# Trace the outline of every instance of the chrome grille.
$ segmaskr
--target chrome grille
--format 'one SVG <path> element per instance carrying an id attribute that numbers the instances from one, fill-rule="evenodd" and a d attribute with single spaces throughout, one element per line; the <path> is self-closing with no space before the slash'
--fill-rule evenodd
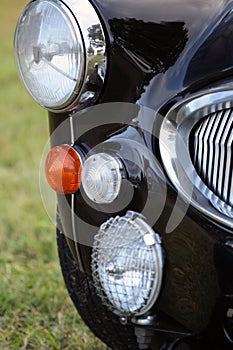
<path id="1" fill-rule="evenodd" d="M 200 123 L 194 128 L 194 150 L 193 161 L 197 172 L 207 187 L 219 198 L 232 207 L 233 203 L 233 177 L 232 173 L 233 161 L 233 109 L 230 108 L 216 112 L 202 119 Z"/>

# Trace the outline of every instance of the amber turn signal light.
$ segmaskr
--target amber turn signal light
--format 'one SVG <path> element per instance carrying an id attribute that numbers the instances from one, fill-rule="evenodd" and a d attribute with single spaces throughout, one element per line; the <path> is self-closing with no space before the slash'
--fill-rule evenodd
<path id="1" fill-rule="evenodd" d="M 66 194 L 72 194 L 76 192 L 79 188 L 81 184 L 82 159 L 79 153 L 72 147 L 68 145 L 64 144 L 63 145 L 55 146 L 48 154 L 45 163 L 45 171 L 47 180 L 52 189 L 59 193 Z"/>

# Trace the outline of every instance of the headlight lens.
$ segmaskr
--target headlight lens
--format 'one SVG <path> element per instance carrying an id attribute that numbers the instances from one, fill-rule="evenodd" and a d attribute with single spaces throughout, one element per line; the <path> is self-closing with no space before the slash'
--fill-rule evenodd
<path id="1" fill-rule="evenodd" d="M 141 315 L 148 311 L 156 301 L 160 291 L 162 281 L 163 267 L 163 256 L 160 238 L 138 213 L 129 212 L 123 217 L 112 218 L 101 226 L 99 232 L 95 238 L 93 247 L 92 264 L 92 268 L 95 287 L 104 304 L 113 311 L 120 315 Z"/>
<path id="2" fill-rule="evenodd" d="M 26 8 L 19 20 L 17 25 L 15 37 L 15 48 L 17 65 L 22 80 L 26 88 L 33 98 L 41 105 L 49 109 L 59 109 L 71 104 L 79 92 L 83 79 L 85 67 L 84 60 L 84 46 L 79 27 L 71 11 L 61 2 L 54 0 L 49 1 L 43 0 L 38 0 L 30 3 Z"/>

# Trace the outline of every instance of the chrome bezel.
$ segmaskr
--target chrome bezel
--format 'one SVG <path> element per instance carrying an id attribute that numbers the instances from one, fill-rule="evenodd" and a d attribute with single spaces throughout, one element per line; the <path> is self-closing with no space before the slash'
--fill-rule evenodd
<path id="1" fill-rule="evenodd" d="M 96 91 L 89 94 L 85 98 L 83 94 L 85 91 L 85 83 L 89 75 L 88 68 L 88 42 L 86 33 L 88 28 L 95 24 L 100 26 L 103 38 L 103 45 L 105 49 L 102 55 L 103 62 L 105 59 L 105 65 L 107 65 L 106 48 L 106 42 L 104 30 L 96 11 L 88 0 L 51 0 L 50 2 L 54 3 L 66 15 L 68 20 L 72 26 L 79 43 L 80 55 L 80 71 L 77 78 L 75 87 L 66 102 L 59 106 L 50 106 L 42 105 L 30 91 L 24 82 L 25 87 L 34 100 L 44 108 L 52 112 L 60 113 L 63 112 L 68 112 L 76 109 L 80 103 L 87 105 L 89 101 L 96 100 L 101 91 Z M 15 33 L 14 45 L 16 46 L 17 31 L 19 30 L 19 25 L 21 20 L 27 11 L 30 4 L 37 1 L 45 2 L 49 0 L 32 0 L 26 7 L 19 19 L 18 22 Z M 24 83 L 23 75 L 20 68 L 18 58 L 16 53 L 16 63 L 22 80 Z M 104 83 L 105 76 L 100 76 Z"/>
<path id="2" fill-rule="evenodd" d="M 166 115 L 161 127 L 160 134 L 160 148 L 162 159 L 169 177 L 181 196 L 194 207 L 201 212 L 215 221 L 228 227 L 233 228 L 233 208 L 220 199 L 205 185 L 195 169 L 190 156 L 189 147 L 189 141 L 190 133 L 197 122 L 210 114 L 225 109 L 233 108 L 233 89 L 226 87 L 217 89 L 204 91 L 194 95 L 173 106 L 173 107 Z M 221 213 L 219 208 L 216 208 L 219 202 L 219 207 L 224 208 Z"/>

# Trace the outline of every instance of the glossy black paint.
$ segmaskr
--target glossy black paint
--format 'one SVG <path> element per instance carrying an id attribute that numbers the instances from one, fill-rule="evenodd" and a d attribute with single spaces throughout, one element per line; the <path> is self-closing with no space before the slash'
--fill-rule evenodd
<path id="1" fill-rule="evenodd" d="M 180 0 L 174 1 L 145 1 L 135 4 L 134 0 L 125 2 L 121 1 L 100 1 L 93 1 L 102 16 L 108 32 L 108 37 L 111 43 L 110 53 L 111 57 L 109 69 L 108 84 L 111 88 L 105 90 L 103 100 L 112 101 L 121 101 L 134 102 L 139 100 L 141 104 L 158 109 L 171 99 L 204 86 L 216 80 L 221 79 L 232 74 L 231 48 L 232 44 L 232 15 L 231 10 L 233 5 L 231 1 L 188 1 L 184 2 Z M 205 60 L 200 63 L 197 59 L 204 54 Z"/>
<path id="2" fill-rule="evenodd" d="M 224 79 L 231 79 L 233 72 L 233 1 L 212 1 L 150 0 L 142 1 L 96 0 L 92 2 L 100 16 L 104 26 L 108 43 L 108 55 L 107 80 L 99 103 L 116 102 L 138 103 L 163 114 L 177 101 L 199 89 L 215 84 Z M 226 313 L 229 308 L 233 308 L 233 248 L 225 245 L 231 232 L 225 228 L 220 227 L 190 208 L 182 222 L 172 234 L 166 234 L 166 226 L 176 200 L 176 193 L 168 179 L 165 180 L 168 191 L 165 208 L 153 229 L 161 235 L 166 252 L 165 274 L 162 292 L 155 309 L 165 315 L 169 315 L 169 319 L 174 328 L 173 319 L 180 324 L 183 331 L 188 330 L 192 335 L 205 333 L 207 341 L 201 340 L 198 349 L 231 348 L 230 341 L 226 340 L 221 326 L 227 322 Z M 122 146 L 120 141 L 118 145 L 117 135 L 136 139 L 142 145 L 146 146 L 160 162 L 160 157 L 156 143 L 152 136 L 156 123 L 150 126 L 151 134 L 144 131 L 145 119 L 139 120 L 139 124 L 135 126 L 131 113 L 124 114 L 124 119 L 120 110 L 116 109 L 109 119 L 109 125 L 94 130 L 95 116 L 72 112 L 72 121 L 74 125 L 74 138 L 77 145 L 82 145 L 91 149 L 101 142 L 107 141 L 104 147 L 113 147 L 113 151 L 117 153 Z M 132 201 L 122 212 L 114 213 L 122 215 L 127 209 L 142 211 L 147 194 L 155 195 L 155 206 L 159 187 L 155 188 L 146 182 L 139 168 L 134 173 L 126 161 L 127 172 L 134 193 Z M 75 197 L 77 215 L 94 228 L 86 234 L 90 243 L 100 224 L 111 216 L 111 209 L 105 212 L 103 206 L 99 212 L 98 207 L 89 206 L 79 192 Z M 90 273 L 90 249 L 83 243 L 77 247 L 72 241 L 71 217 L 63 210 L 63 202 L 70 199 L 59 196 L 58 204 L 64 231 L 69 237 L 70 245 L 81 254 L 81 262 L 85 270 Z M 69 114 L 57 115 L 49 112 L 50 128 L 52 134 L 59 124 L 65 121 L 60 133 L 53 136 L 52 145 L 71 142 Z M 139 148 L 135 151 L 139 159 L 144 173 L 152 172 L 157 186 L 163 186 L 157 177 L 154 162 L 149 156 L 142 155 Z M 79 235 L 86 231 L 77 219 L 74 225 Z M 93 131 L 85 133 L 86 125 L 93 125 Z M 233 333 L 230 328 L 229 333 L 233 341 Z M 125 122 L 133 124 L 128 127 Z"/>

